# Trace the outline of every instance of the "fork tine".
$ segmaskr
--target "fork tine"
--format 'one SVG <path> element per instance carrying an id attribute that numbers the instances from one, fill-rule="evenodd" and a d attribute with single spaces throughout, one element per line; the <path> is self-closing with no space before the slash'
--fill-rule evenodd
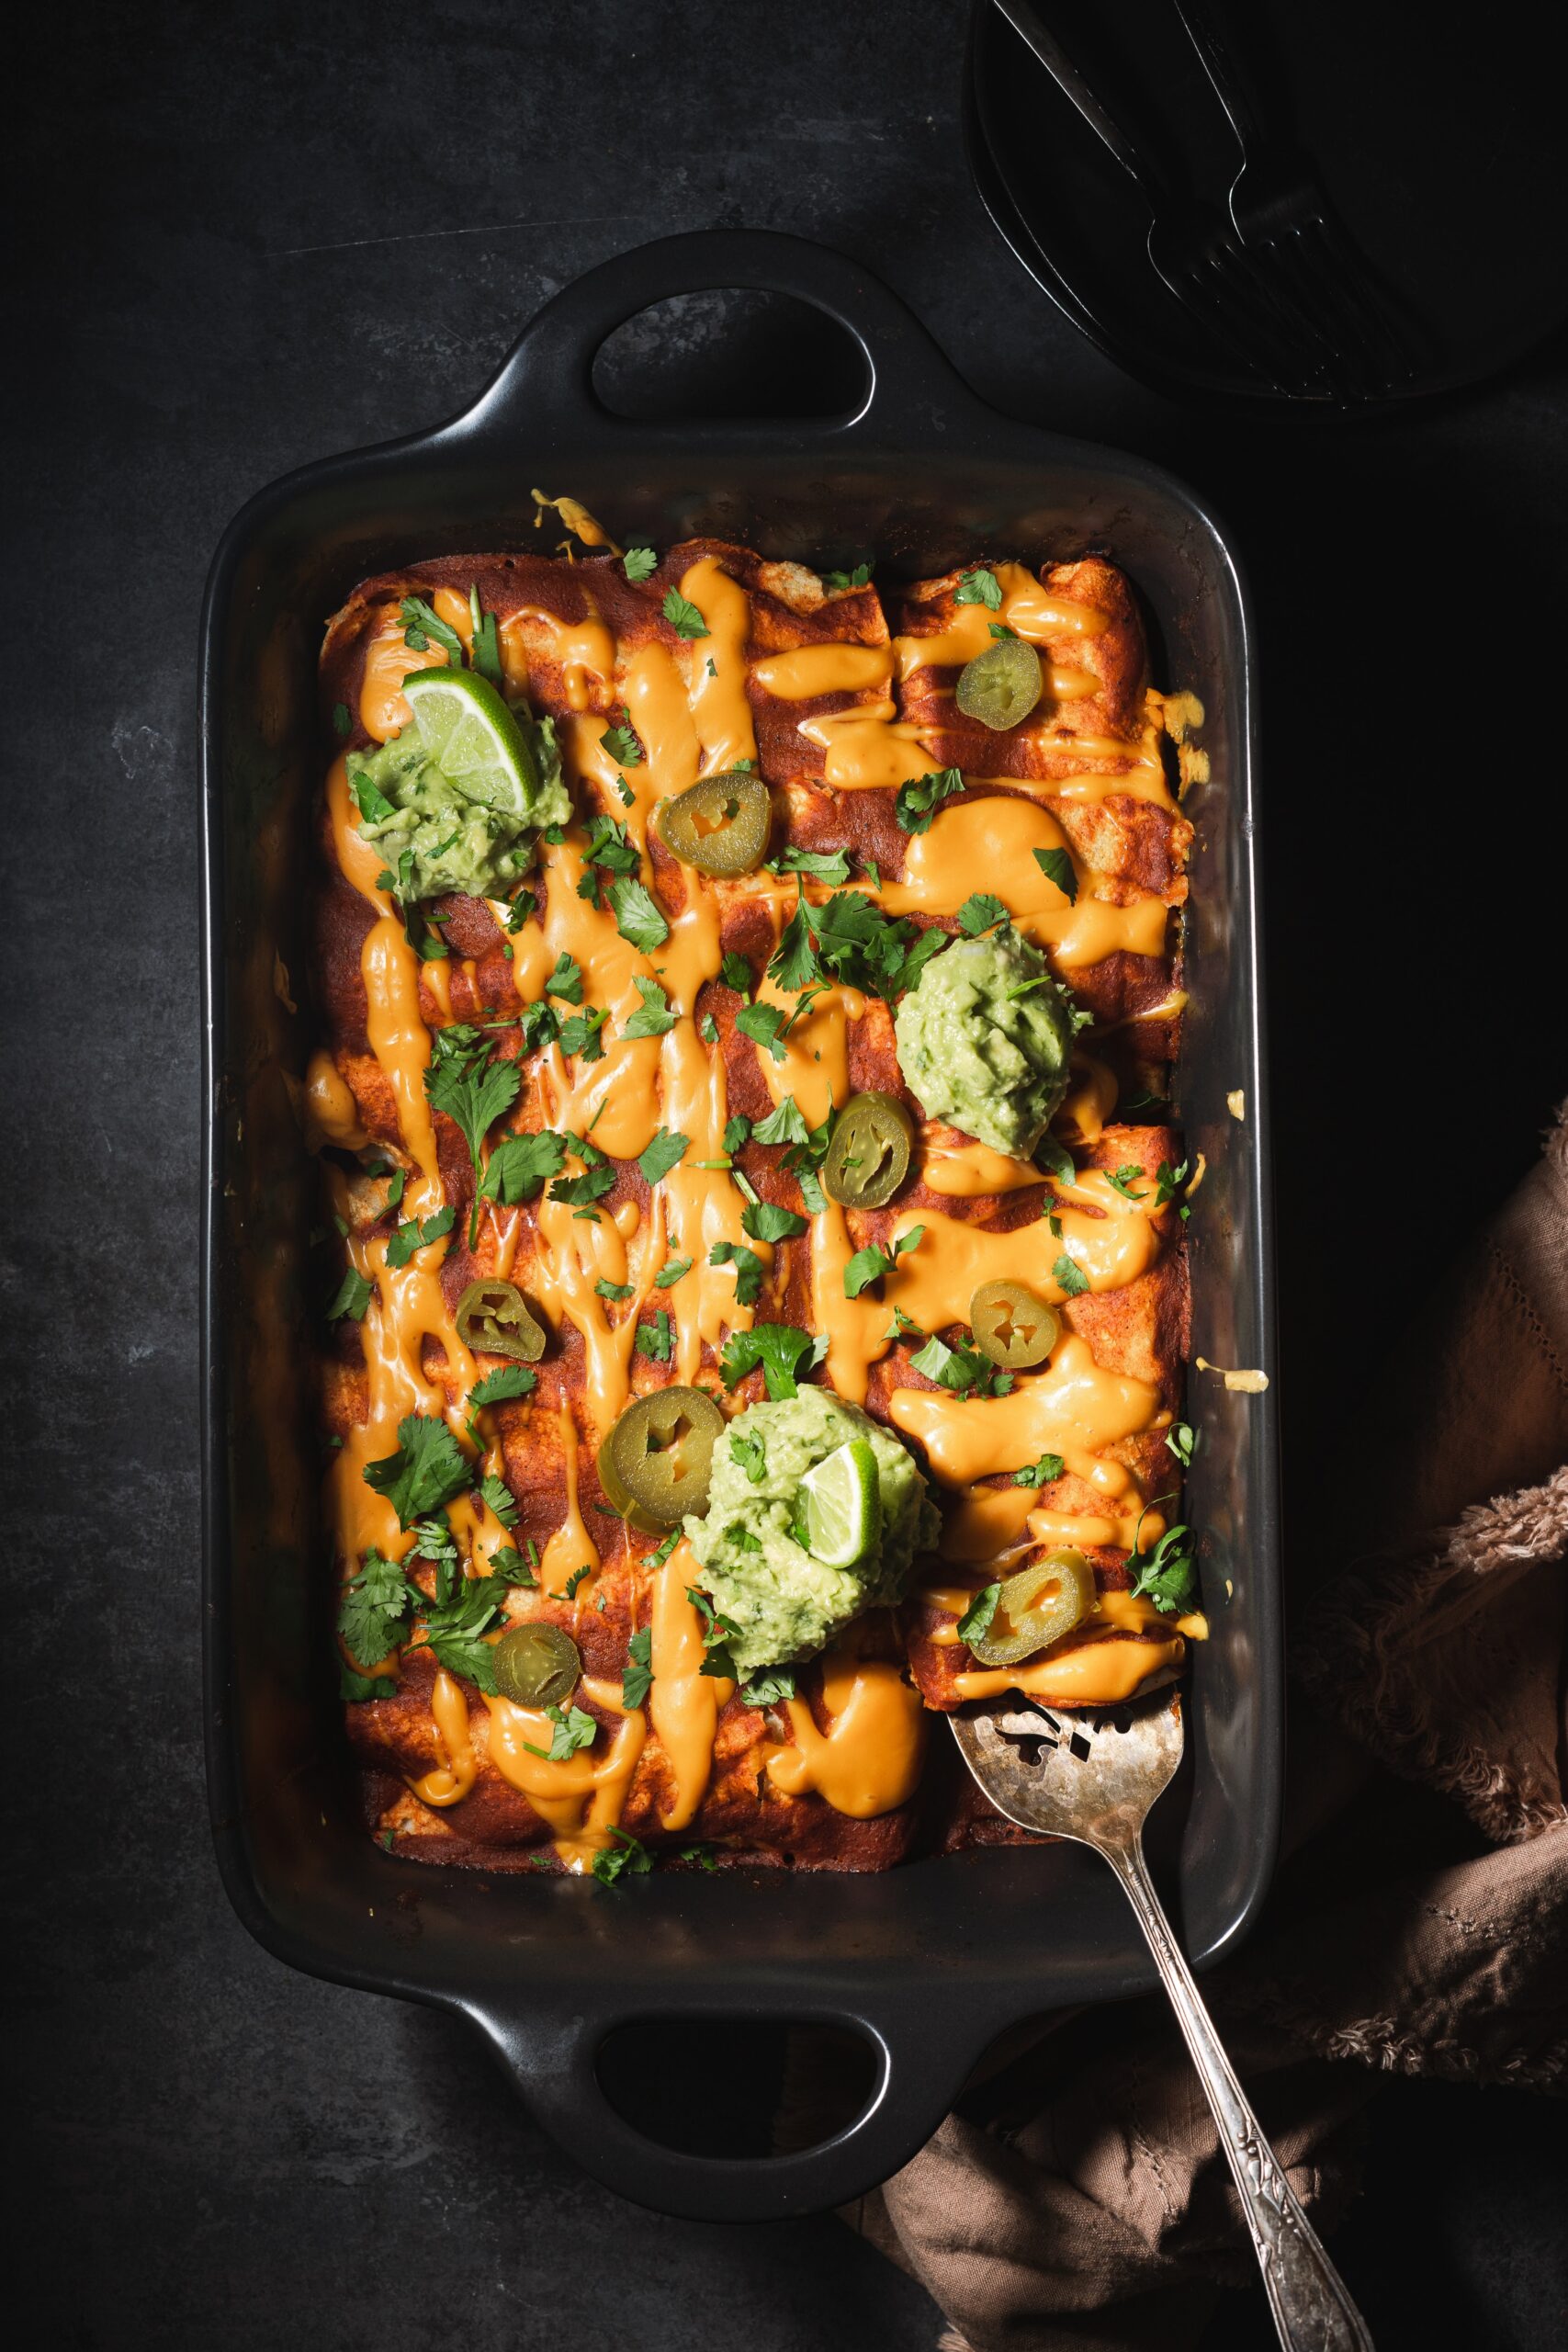
<path id="1" fill-rule="evenodd" d="M 1332 396 L 1336 388 L 1328 368 L 1336 355 L 1311 317 L 1284 299 L 1276 273 L 1259 266 L 1257 256 L 1239 245 L 1215 247 L 1209 258 L 1216 274 L 1228 288 L 1229 300 L 1257 320 L 1259 310 L 1264 317 L 1258 321 L 1266 340 L 1271 340 L 1276 357 L 1287 360 L 1293 391 L 1305 394 L 1319 386 L 1325 396 Z"/>
<path id="2" fill-rule="evenodd" d="M 1302 225 L 1316 233 L 1314 239 L 1303 239 L 1303 254 L 1312 254 L 1314 243 L 1325 263 L 1337 273 L 1335 282 L 1345 301 L 1359 315 L 1379 356 L 1396 378 L 1412 373 L 1418 358 L 1417 344 L 1395 302 L 1381 298 L 1381 288 L 1355 243 L 1332 214 L 1325 210 Z"/>

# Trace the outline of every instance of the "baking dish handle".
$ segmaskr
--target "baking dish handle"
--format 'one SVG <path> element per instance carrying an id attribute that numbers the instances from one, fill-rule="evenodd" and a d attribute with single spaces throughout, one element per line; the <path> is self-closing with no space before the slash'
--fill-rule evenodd
<path id="1" fill-rule="evenodd" d="M 939 446 L 953 431 L 959 410 L 972 422 L 987 415 L 915 317 L 881 280 L 840 253 L 801 238 L 771 232 L 713 229 L 670 237 L 635 248 L 592 269 L 549 300 L 524 331 L 482 396 L 444 432 L 457 438 L 528 435 L 536 446 L 569 426 L 575 445 L 586 435 L 622 444 L 633 438 L 661 443 L 690 439 L 689 424 L 624 418 L 604 406 L 592 382 L 593 359 L 608 336 L 639 311 L 677 295 L 741 288 L 793 296 L 833 318 L 859 347 L 866 370 L 866 393 L 855 408 L 827 417 L 704 421 L 704 441 L 834 443 L 852 437 L 896 445 L 912 437 Z"/>
<path id="2" fill-rule="evenodd" d="M 656 2143 L 624 2119 L 606 2098 L 595 2064 L 604 2042 L 620 2026 L 668 2023 L 673 2014 L 665 2001 L 648 2018 L 628 2003 L 613 2015 L 509 2013 L 487 2002 L 465 2010 L 485 2034 L 537 2121 L 588 2174 L 634 2202 L 682 2219 L 750 2222 L 802 2216 L 852 2201 L 900 2169 L 931 2136 L 957 2096 L 989 2035 L 962 2048 L 932 2048 L 928 2013 L 898 2019 L 859 2014 L 854 2004 L 803 2001 L 784 1996 L 742 2010 L 710 1999 L 692 2004 L 692 2017 L 720 2023 L 753 2016 L 760 2023 L 832 2027 L 863 2036 L 879 2062 L 878 2080 L 859 2117 L 835 2136 L 800 2153 L 763 2158 L 705 2157 Z"/>

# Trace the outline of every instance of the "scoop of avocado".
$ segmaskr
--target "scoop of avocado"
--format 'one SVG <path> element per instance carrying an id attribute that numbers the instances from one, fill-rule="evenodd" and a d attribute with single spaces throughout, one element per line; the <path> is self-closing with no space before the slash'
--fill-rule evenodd
<path id="1" fill-rule="evenodd" d="M 896 1012 L 896 1037 L 902 1075 L 931 1117 L 945 1120 L 999 1152 L 1025 1159 L 1032 1154 L 1066 1091 L 1070 1055 L 1076 1032 L 1089 1021 L 1052 975 L 1043 956 L 1009 923 L 984 938 L 959 939 L 928 963 Z"/>
<path id="2" fill-rule="evenodd" d="M 900 1598 L 916 1552 L 935 1544 L 939 1522 L 917 1463 L 895 1434 L 828 1390 L 807 1385 L 792 1399 L 754 1404 L 736 1418 L 714 1451 L 707 1513 L 683 1524 L 716 1611 L 739 1629 L 728 1643 L 738 1674 L 744 1679 L 761 1667 L 805 1657 L 822 1650 L 849 1622 L 870 1607 L 891 1605 Z M 850 1567 L 828 1567 L 805 1548 L 795 1533 L 800 1484 L 807 1473 L 842 1444 L 863 1437 L 876 1454 L 881 1507 L 880 1534 L 870 1554 Z"/>
<path id="3" fill-rule="evenodd" d="M 529 735 L 539 786 L 517 815 L 469 796 L 434 763 L 412 725 L 368 755 L 350 754 L 350 784 L 364 782 L 373 789 L 356 795 L 362 834 L 378 845 L 396 881 L 398 895 L 409 903 L 449 892 L 492 898 L 504 896 L 533 862 L 537 832 L 546 825 L 569 821 L 571 807 L 551 721 L 513 714 Z"/>

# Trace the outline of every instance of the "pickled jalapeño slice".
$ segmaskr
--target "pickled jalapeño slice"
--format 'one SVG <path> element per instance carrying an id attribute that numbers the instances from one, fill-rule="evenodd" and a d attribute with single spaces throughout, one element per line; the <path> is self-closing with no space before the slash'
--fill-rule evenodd
<path id="1" fill-rule="evenodd" d="M 999 638 L 964 666 L 956 684 L 955 697 L 960 711 L 998 732 L 1016 726 L 1032 711 L 1042 696 L 1043 682 L 1040 660 L 1033 647 L 1016 636 Z"/>
<path id="2" fill-rule="evenodd" d="M 1059 1333 L 1059 1319 L 1055 1311 L 1024 1284 L 1009 1279 L 986 1283 L 976 1291 L 971 1303 L 970 1318 L 977 1349 L 992 1363 L 1010 1369 L 1025 1369 L 1040 1364 L 1048 1357 Z"/>
<path id="3" fill-rule="evenodd" d="M 914 1121 L 905 1105 L 895 1097 L 878 1091 L 853 1094 L 837 1118 L 821 1176 L 822 1186 L 831 1198 L 846 1206 L 866 1209 L 883 1206 L 899 1188 L 908 1171 L 914 1137 Z"/>
<path id="4" fill-rule="evenodd" d="M 536 1620 L 512 1628 L 491 1646 L 491 1667 L 500 1693 L 519 1704 L 533 1708 L 561 1704 L 580 1680 L 582 1669 L 580 1652 L 570 1635 L 554 1623 Z"/>
<path id="5" fill-rule="evenodd" d="M 699 1388 L 674 1385 L 637 1399 L 617 1420 L 607 1442 L 611 1468 L 636 1509 L 659 1530 L 675 1527 L 687 1513 L 700 1513 L 706 1509 L 713 1449 L 725 1426 L 724 1417 L 709 1394 Z M 632 1524 L 643 1525 L 643 1519 L 632 1518 Z"/>
<path id="6" fill-rule="evenodd" d="M 1075 1630 L 1097 1607 L 1094 1574 L 1085 1555 L 1076 1549 L 1054 1549 L 1043 1560 L 1002 1580 L 994 1611 L 984 1631 L 970 1634 L 967 1645 L 976 1662 L 987 1667 L 1008 1667 L 1031 1657 Z"/>
<path id="7" fill-rule="evenodd" d="M 766 850 L 771 821 L 771 805 L 767 784 L 756 774 L 736 771 L 707 777 L 660 806 L 658 826 L 665 844 L 677 859 L 712 876 L 730 876 L 751 872 L 761 865 Z"/>
<path id="8" fill-rule="evenodd" d="M 468 1284 L 458 1303 L 455 1318 L 458 1336 L 468 1348 L 502 1355 L 527 1363 L 536 1363 L 545 1351 L 546 1335 L 516 1285 L 500 1277 L 481 1277 Z"/>

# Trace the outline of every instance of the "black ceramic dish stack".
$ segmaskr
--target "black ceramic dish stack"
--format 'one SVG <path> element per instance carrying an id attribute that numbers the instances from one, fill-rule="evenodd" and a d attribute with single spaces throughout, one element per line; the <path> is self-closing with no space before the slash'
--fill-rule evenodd
<path id="1" fill-rule="evenodd" d="M 1197 828 L 1184 977 L 1190 998 L 1178 1112 L 1210 1170 L 1190 1216 L 1195 1349 L 1217 1363 L 1274 1365 L 1273 1293 L 1254 840 L 1252 655 L 1245 593 L 1224 531 L 1192 495 L 1154 467 L 1006 421 L 977 401 L 881 283 L 824 249 L 781 236 L 716 232 L 651 244 L 592 271 L 540 312 L 470 411 L 423 435 L 310 466 L 254 498 L 229 529 L 213 566 L 203 622 L 203 821 L 206 857 L 205 1521 L 209 1771 L 214 1829 L 227 1887 L 246 1926 L 278 1956 L 318 1975 L 461 2012 L 485 2034 L 544 2123 L 590 2171 L 626 2195 L 676 2214 L 767 2219 L 842 2202 L 894 2171 L 930 2134 L 990 2041 L 1032 2013 L 1148 1988 L 1154 1973 L 1116 1885 L 1090 1854 L 1069 1848 L 970 1852 L 874 1876 L 660 1873 L 607 1889 L 590 1880 L 459 1872 L 400 1863 L 364 1832 L 333 1672 L 305 1260 L 315 1192 L 288 1097 L 312 1042 L 308 1001 L 296 1015 L 274 974 L 304 974 L 313 806 L 323 753 L 314 668 L 323 622 L 355 580 L 428 554 L 530 542 L 536 482 L 579 495 L 630 541 L 712 533 L 824 566 L 874 559 L 885 579 L 934 572 L 976 549 L 1013 549 L 1033 560 L 1105 548 L 1145 598 L 1156 678 L 1202 697 L 1212 775 L 1187 799 Z M 1214 1630 L 1193 1671 L 1184 1815 L 1171 1799 L 1179 1917 L 1198 1965 L 1234 1944 L 1260 1905 L 1274 1855 L 1282 1743 L 1274 1401 L 1205 1382 L 1189 1408 L 1205 1433 L 1189 1489 Z M 870 2043 L 875 2078 L 862 2113 L 821 2146 L 752 2163 L 721 2162 L 654 2143 L 607 2102 L 595 2057 L 615 2028 L 639 2020 L 792 2020 L 848 2027 Z M 604 410 L 591 383 L 594 353 L 622 322 L 667 296 L 733 286 L 793 294 L 840 322 L 864 356 L 865 396 L 849 413 L 818 421 L 634 424 Z M 1247 1093 L 1245 1125 L 1225 1108 L 1234 1088 Z"/>
<path id="2" fill-rule="evenodd" d="M 1396 400 L 1446 393 L 1503 369 L 1560 324 L 1568 305 L 1568 206 L 1559 168 L 1555 84 L 1525 37 L 1478 40 L 1472 10 L 1368 8 L 1359 0 L 1323 0 L 1307 11 L 1282 0 L 1202 0 L 1195 23 L 1218 39 L 1283 141 L 1298 143 L 1378 294 L 1409 344 L 1410 368 L 1389 395 Z M 1023 267 L 1080 331 L 1122 368 L 1168 394 L 1251 410 L 1288 406 L 1312 416 L 1355 417 L 1390 402 L 1345 398 L 1241 362 L 1162 283 L 1147 258 L 1149 204 L 993 0 L 973 0 L 963 115 L 968 157 L 983 203 Z M 1023 1 L 1178 198 L 1202 204 L 1221 221 L 1242 154 L 1174 0 L 1128 0 L 1114 9 L 1083 10 L 1052 0 Z"/>

